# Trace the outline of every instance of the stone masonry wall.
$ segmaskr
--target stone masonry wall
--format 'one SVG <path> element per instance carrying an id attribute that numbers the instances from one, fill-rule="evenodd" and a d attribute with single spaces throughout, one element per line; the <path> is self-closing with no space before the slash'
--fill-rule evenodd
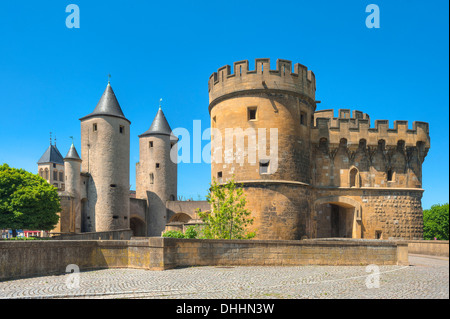
<path id="1" fill-rule="evenodd" d="M 202 266 L 224 266 L 251 265 L 255 266 L 310 265 L 366 265 L 370 264 L 385 265 L 401 265 L 408 264 L 408 244 L 385 241 L 356 241 L 336 242 L 282 241 L 230 240 L 211 240 L 160 238 L 155 237 L 142 240 L 116 240 L 98 241 L 94 240 L 42 241 L 0 241 L 0 280 L 4 280 L 34 276 L 65 273 L 67 265 L 76 264 L 81 271 L 105 268 L 136 268 L 154 270 L 161 270 L 179 267 Z"/>

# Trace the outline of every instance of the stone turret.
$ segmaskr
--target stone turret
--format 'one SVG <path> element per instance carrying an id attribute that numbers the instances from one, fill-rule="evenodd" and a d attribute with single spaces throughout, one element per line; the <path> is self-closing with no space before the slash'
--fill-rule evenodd
<path id="1" fill-rule="evenodd" d="M 83 160 L 82 173 L 89 173 L 88 192 L 88 198 L 89 206 L 87 210 L 87 218 L 93 221 L 90 231 L 105 231 L 129 228 L 129 193 L 130 189 L 129 174 L 130 146 L 130 122 L 124 115 L 109 82 L 93 113 L 81 118 L 81 152 Z"/>
<path id="2" fill-rule="evenodd" d="M 80 194 L 81 182 L 81 165 L 82 161 L 77 152 L 74 145 L 72 144 L 64 160 L 65 176 L 65 181 L 66 193 L 68 193 L 72 199 L 69 212 L 70 212 L 69 231 L 73 231 L 77 233 L 81 232 L 81 198 Z"/>
<path id="3" fill-rule="evenodd" d="M 177 144 L 178 138 L 172 134 L 172 130 L 169 125 L 161 108 L 160 107 L 149 129 L 139 136 L 139 161 L 136 165 L 136 197 L 147 200 L 149 214 L 150 212 L 147 232 L 149 236 L 160 236 L 167 222 L 166 200 L 176 200 L 177 196 Z"/>
<path id="4" fill-rule="evenodd" d="M 211 165 L 212 177 L 224 182 L 234 176 L 237 183 L 244 183 L 248 201 L 247 207 L 253 212 L 255 219 L 254 227 L 258 230 L 258 237 L 268 239 L 298 239 L 307 233 L 306 229 L 309 207 L 308 195 L 310 191 L 308 186 L 311 181 L 311 157 L 310 132 L 313 115 L 316 108 L 315 93 L 315 74 L 300 64 L 295 64 L 292 73 L 292 62 L 284 60 L 277 60 L 277 68 L 271 71 L 269 59 L 256 59 L 255 70 L 249 70 L 248 61 L 234 62 L 233 75 L 229 66 L 223 67 L 209 77 L 209 108 L 211 119 L 211 127 L 220 135 L 221 140 L 214 136 L 211 148 L 213 156 Z M 233 142 L 230 132 L 234 135 L 236 141 L 241 140 L 228 148 L 227 138 Z"/>

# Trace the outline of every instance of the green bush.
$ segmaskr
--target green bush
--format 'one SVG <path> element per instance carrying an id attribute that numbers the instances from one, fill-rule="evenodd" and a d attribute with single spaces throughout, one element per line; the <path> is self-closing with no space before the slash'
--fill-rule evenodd
<path id="1" fill-rule="evenodd" d="M 173 231 L 175 230 L 164 232 L 162 235 L 162 237 L 174 238 L 184 238 L 193 239 L 198 238 L 199 234 L 194 226 L 189 226 L 184 233 L 180 231 Z"/>
<path id="2" fill-rule="evenodd" d="M 172 230 L 172 231 L 163 232 L 162 237 L 175 238 L 185 238 L 184 233 L 180 231 L 176 231 Z"/>
<path id="3" fill-rule="evenodd" d="M 198 238 L 199 234 L 195 227 L 193 226 L 188 226 L 184 234 L 184 238 L 186 238 L 193 239 Z"/>

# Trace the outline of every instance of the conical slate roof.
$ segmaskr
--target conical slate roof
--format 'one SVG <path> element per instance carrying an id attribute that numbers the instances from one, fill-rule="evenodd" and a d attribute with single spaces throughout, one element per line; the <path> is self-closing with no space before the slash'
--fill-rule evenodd
<path id="1" fill-rule="evenodd" d="M 147 131 L 140 135 L 138 137 L 142 137 L 154 135 L 167 135 L 171 137 L 171 139 L 178 139 L 174 134 L 173 136 L 172 130 L 161 108 L 160 107 L 150 127 Z"/>
<path id="2" fill-rule="evenodd" d="M 84 117 L 80 118 L 80 120 L 84 120 L 94 116 L 105 115 L 117 117 L 122 118 L 130 122 L 124 115 L 116 97 L 112 88 L 109 82 L 99 101 L 96 107 L 93 112 L 88 115 Z"/>
<path id="3" fill-rule="evenodd" d="M 72 144 L 64 160 L 76 160 L 81 161 L 81 159 L 78 154 L 74 145 L 75 144 Z"/>
<path id="4" fill-rule="evenodd" d="M 41 157 L 37 163 L 38 164 L 50 163 L 54 163 L 64 165 L 64 161 L 62 156 L 56 146 L 57 145 L 50 145 L 45 152 Z"/>

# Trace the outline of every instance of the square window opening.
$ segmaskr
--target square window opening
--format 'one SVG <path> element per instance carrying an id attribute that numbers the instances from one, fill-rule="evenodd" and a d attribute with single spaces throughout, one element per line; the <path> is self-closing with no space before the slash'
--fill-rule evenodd
<path id="1" fill-rule="evenodd" d="M 255 107 L 252 107 L 248 108 L 248 119 L 249 121 L 253 121 L 257 120 L 257 108 Z"/>
<path id="2" fill-rule="evenodd" d="M 260 170 L 260 174 L 269 174 L 269 165 L 270 161 L 268 160 L 260 160 L 259 166 Z"/>
<path id="3" fill-rule="evenodd" d="M 375 238 L 378 239 L 382 239 L 382 231 L 379 230 L 375 232 Z"/>
<path id="4" fill-rule="evenodd" d="M 305 112 L 301 112 L 300 115 L 300 124 L 307 126 L 305 125 L 307 125 L 306 121 L 307 123 L 306 116 L 307 116 Z"/>

